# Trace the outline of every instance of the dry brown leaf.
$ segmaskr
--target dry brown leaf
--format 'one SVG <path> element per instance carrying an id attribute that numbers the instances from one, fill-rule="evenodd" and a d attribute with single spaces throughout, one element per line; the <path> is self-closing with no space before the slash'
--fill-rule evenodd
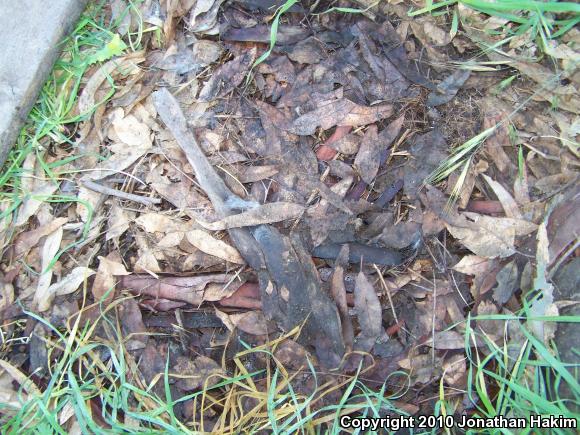
<path id="1" fill-rule="evenodd" d="M 378 140 L 378 129 L 376 125 L 370 125 L 362 139 L 361 144 L 353 165 L 357 170 L 360 176 L 367 184 L 371 184 L 378 172 L 380 164 L 380 144 Z"/>
<path id="2" fill-rule="evenodd" d="M 110 211 L 107 225 L 108 227 L 106 235 L 106 241 L 119 237 L 125 233 L 129 227 L 129 223 L 133 220 L 129 215 L 129 213 L 121 207 L 115 202 L 111 207 Z"/>
<path id="3" fill-rule="evenodd" d="M 191 224 L 182 221 L 160 213 L 144 213 L 135 219 L 135 223 L 144 229 L 147 233 L 156 233 L 154 232 L 163 233 L 184 232 L 191 229 Z"/>
<path id="4" fill-rule="evenodd" d="M 382 311 L 379 299 L 372 284 L 368 280 L 365 274 L 361 271 L 357 276 L 355 283 L 355 308 L 361 329 L 361 332 L 357 338 L 356 343 L 358 350 L 369 351 L 376 340 L 383 335 L 382 318 Z"/>
<path id="5" fill-rule="evenodd" d="M 521 213 L 516 202 L 509 192 L 499 183 L 486 175 L 482 173 L 482 176 L 484 179 L 492 189 L 500 202 L 506 214 L 506 216 L 510 218 L 521 219 L 523 218 Z"/>
<path id="6" fill-rule="evenodd" d="M 496 229 L 474 224 L 473 222 L 466 221 L 466 226 L 462 227 L 454 226 L 446 223 L 446 227 L 451 234 L 457 239 L 467 248 L 479 256 L 490 258 L 500 257 L 501 258 L 509 256 L 516 252 L 514 247 L 515 237 L 515 232 L 509 228 Z"/>
<path id="7" fill-rule="evenodd" d="M 133 115 L 130 114 L 123 117 L 121 116 L 116 116 L 113 118 L 112 125 L 115 133 L 120 141 L 129 146 L 148 149 L 152 146 L 151 130 L 145 123 L 141 122 Z"/>
<path id="8" fill-rule="evenodd" d="M 89 180 L 98 180 L 124 170 L 134 163 L 152 148 L 152 137 L 150 128 L 144 123 L 138 120 L 135 116 L 131 115 L 122 116 L 123 109 L 119 108 L 113 114 L 112 127 L 109 131 L 109 135 L 114 143 L 108 147 L 112 155 L 83 178 Z"/>
<path id="9" fill-rule="evenodd" d="M 21 226 L 26 223 L 31 216 L 35 215 L 42 204 L 49 197 L 59 188 L 59 183 L 48 182 L 44 182 L 33 191 L 28 193 L 19 209 L 14 225 L 17 227 Z"/>
<path id="10" fill-rule="evenodd" d="M 539 86 L 535 88 L 534 98 L 551 102 L 557 97 L 558 101 L 558 107 L 576 114 L 580 113 L 580 108 L 578 104 L 578 91 L 573 82 L 563 85 L 561 81 L 566 78 L 566 75 L 560 76 L 538 63 L 522 62 L 516 62 L 512 65 L 519 70 L 522 74 L 535 81 Z"/>
<path id="11" fill-rule="evenodd" d="M 216 301 L 221 301 L 222 299 L 231 297 L 244 283 L 241 281 L 237 281 L 231 282 L 231 277 L 228 275 L 226 275 L 228 279 L 224 284 L 220 283 L 212 282 L 208 283 L 203 292 L 203 301 L 215 302 Z"/>
<path id="12" fill-rule="evenodd" d="M 426 384 L 438 374 L 435 372 L 436 368 L 441 366 L 441 358 L 436 357 L 434 362 L 432 355 L 423 354 L 421 355 L 414 355 L 400 361 L 398 363 L 400 367 L 409 371 L 414 383 L 419 383 Z"/>
<path id="13" fill-rule="evenodd" d="M 188 30 L 191 32 L 212 35 L 219 33 L 219 27 L 217 21 L 217 16 L 220 5 L 222 4 L 224 0 L 199 0 L 195 2 L 195 6 L 191 9 L 188 21 Z"/>
<path id="14" fill-rule="evenodd" d="M 361 138 L 355 134 L 348 134 L 341 138 L 331 142 L 330 139 L 317 150 L 317 157 L 321 160 L 335 161 L 331 159 L 337 154 L 323 147 L 328 147 L 341 153 L 347 155 L 351 155 L 357 153 L 359 150 Z M 351 128 L 350 126 L 342 127 L 343 128 Z"/>
<path id="15" fill-rule="evenodd" d="M 333 213 L 329 211 L 330 202 L 323 197 L 318 204 L 308 209 L 307 213 L 309 217 L 309 225 L 311 234 L 312 242 L 315 247 L 320 245 L 328 237 L 329 231 L 338 227 L 343 229 L 346 217 L 343 213 L 337 212 Z M 353 181 L 353 177 L 347 177 L 332 186 L 329 190 L 341 199 L 345 196 Z"/>
<path id="16" fill-rule="evenodd" d="M 184 239 L 185 235 L 185 232 L 172 232 L 168 233 L 159 240 L 157 244 L 158 248 L 164 249 L 173 248 L 180 245 Z"/>
<path id="17" fill-rule="evenodd" d="M 519 280 L 518 268 L 514 260 L 505 265 L 496 275 L 497 285 L 493 291 L 493 299 L 501 305 L 505 304 L 509 300 L 516 289 L 517 289 Z"/>
<path id="18" fill-rule="evenodd" d="M 78 200 L 76 208 L 77 213 L 83 222 L 88 222 L 91 217 L 98 215 L 99 209 L 105 199 L 104 195 L 87 188 L 82 183 L 79 187 L 77 195 Z"/>
<path id="19" fill-rule="evenodd" d="M 159 299 L 163 299 L 183 301 L 195 306 L 198 306 L 205 301 L 220 301 L 233 295 L 244 284 L 240 281 L 232 281 L 232 276 L 227 274 L 208 274 L 188 277 L 163 277 L 156 279 L 149 275 L 130 275 L 121 278 L 120 285 L 135 294 L 140 295 L 147 295 Z"/>
<path id="20" fill-rule="evenodd" d="M 497 340 L 503 338 L 506 324 L 505 320 L 485 319 L 477 319 L 477 327 L 492 340 Z M 482 317 L 485 316 L 494 315 L 498 314 L 498 308 L 492 301 L 482 301 L 477 308 L 477 315 Z"/>
<path id="21" fill-rule="evenodd" d="M 268 203 L 238 214 L 227 216 L 219 221 L 211 222 L 206 222 L 199 219 L 197 221 L 203 228 L 213 231 L 217 231 L 235 228 L 278 222 L 299 217 L 304 212 L 305 207 L 299 204 L 284 202 L 277 202 L 275 203 Z"/>
<path id="22" fill-rule="evenodd" d="M 491 289 L 496 281 L 496 277 L 498 261 L 476 256 L 465 256 L 453 269 L 465 274 L 474 276 L 474 278 L 470 289 L 474 298 L 477 298 Z"/>
<path id="23" fill-rule="evenodd" d="M 53 272 L 52 268 L 48 269 L 48 268 L 59 250 L 63 235 L 63 228 L 60 227 L 46 237 L 44 244 L 42 248 L 41 274 L 39 278 L 37 288 L 34 297 L 34 303 L 39 311 L 45 311 L 49 309 L 54 298 L 54 294 L 49 293 L 49 289 L 52 278 Z"/>
<path id="24" fill-rule="evenodd" d="M 163 272 L 162 271 L 158 261 L 163 261 L 167 260 L 162 250 L 154 250 L 154 248 L 150 247 L 149 243 L 142 244 L 138 251 L 138 258 L 134 265 L 134 272 L 145 272 L 154 274 Z M 140 237 L 136 237 L 136 240 L 142 239 L 140 240 L 144 243 L 144 238 Z"/>
<path id="25" fill-rule="evenodd" d="M 530 198 L 529 187 L 527 169 L 527 165 L 524 160 L 523 167 L 522 176 L 516 177 L 514 181 L 514 198 L 516 202 L 519 206 L 525 207 L 529 204 L 531 200 Z"/>
<path id="26" fill-rule="evenodd" d="M 78 104 L 78 110 L 80 114 L 84 114 L 90 112 L 97 104 L 95 96 L 98 90 L 105 81 L 116 71 L 123 72 L 124 74 L 138 72 L 137 65 L 145 60 L 143 56 L 143 52 L 136 52 L 132 54 L 121 58 L 116 58 L 109 61 L 102 65 L 87 81 L 79 97 Z"/>
<path id="27" fill-rule="evenodd" d="M 14 243 L 15 255 L 17 257 L 26 253 L 39 242 L 41 238 L 51 233 L 68 222 L 68 218 L 57 218 L 45 225 L 40 226 L 36 229 L 24 232 L 18 235 Z"/>
<path id="28" fill-rule="evenodd" d="M 538 229 L 537 237 L 536 266 L 535 276 L 533 282 L 533 289 L 541 291 L 541 296 L 531 302 L 529 318 L 537 318 L 536 320 L 527 320 L 531 331 L 540 341 L 541 339 L 547 346 L 554 337 L 557 326 L 557 322 L 546 322 L 540 318 L 544 316 L 558 316 L 558 307 L 554 304 L 553 285 L 547 281 L 547 268 L 551 261 L 546 223 L 542 222 Z"/>
<path id="29" fill-rule="evenodd" d="M 486 258 L 473 255 L 466 255 L 454 266 L 451 268 L 454 270 L 467 275 L 478 275 L 485 272 L 489 269 L 490 260 Z"/>
<path id="30" fill-rule="evenodd" d="M 213 360 L 204 356 L 198 356 L 193 360 L 188 357 L 180 356 L 177 359 L 177 363 L 173 368 L 173 372 L 170 376 L 178 379 L 176 384 L 182 391 L 191 391 L 203 387 L 207 388 L 212 386 L 219 382 L 225 375 L 224 370 Z"/>
<path id="31" fill-rule="evenodd" d="M 455 331 L 440 331 L 436 332 L 434 337 L 428 340 L 425 344 L 438 350 L 446 350 L 463 349 L 465 346 L 465 337 L 461 334 Z"/>
<path id="32" fill-rule="evenodd" d="M 278 165 L 265 165 L 263 166 L 245 166 L 241 172 L 236 175 L 238 181 L 243 184 L 262 180 L 273 176 L 277 174 L 280 170 Z"/>
<path id="33" fill-rule="evenodd" d="M 580 116 L 568 117 L 565 113 L 558 111 L 550 111 L 550 113 L 556 122 L 560 130 L 560 140 L 563 146 L 567 147 L 577 158 L 580 158 L 580 150 L 575 139 L 580 133 Z"/>
<path id="34" fill-rule="evenodd" d="M 553 261 L 560 256 L 571 243 L 578 239 L 579 235 L 578 222 L 580 222 L 580 189 L 576 187 L 577 188 L 559 199 L 557 205 L 555 205 L 549 217 L 547 227 L 549 241 L 549 258 Z"/>
<path id="35" fill-rule="evenodd" d="M 28 397 L 40 397 L 42 393 L 30 378 L 20 370 L 4 359 L 0 359 L 0 401 L 3 405 L 5 415 L 11 415 L 19 410 L 27 400 Z M 14 386 L 14 382 L 20 385 L 22 389 Z"/>
<path id="36" fill-rule="evenodd" d="M 303 346 L 293 340 L 287 339 L 282 342 L 276 349 L 274 353 L 275 358 L 281 363 L 283 367 L 295 370 L 299 370 L 307 367 L 309 358 L 312 361 L 312 357 Z"/>
<path id="37" fill-rule="evenodd" d="M 87 267 L 79 266 L 74 268 L 71 272 L 59 281 L 53 284 L 48 288 L 47 292 L 51 297 L 69 294 L 77 290 L 80 285 L 89 277 L 96 273 L 93 270 Z"/>
<path id="38" fill-rule="evenodd" d="M 459 209 L 465 209 L 468 205 L 474 188 L 476 183 L 477 176 L 488 170 L 489 166 L 485 160 L 479 160 L 476 165 L 471 165 L 463 182 L 457 203 Z M 456 184 L 460 176 L 460 171 L 456 171 L 450 175 L 447 187 L 446 194 L 451 195 Z"/>
<path id="39" fill-rule="evenodd" d="M 434 24 L 430 19 L 423 19 L 421 20 L 413 20 L 409 23 L 414 33 L 420 41 L 426 45 L 443 46 L 448 44 L 451 42 L 452 38 L 449 32 L 447 32 Z"/>
<path id="40" fill-rule="evenodd" d="M 494 258 L 498 257 L 503 258 L 511 255 L 516 252 L 514 245 L 516 236 L 524 236 L 534 231 L 537 227 L 536 225 L 527 221 L 521 219 L 505 218 L 497 218 L 483 215 L 479 215 L 475 213 L 465 212 L 450 220 L 452 223 L 446 221 L 445 224 L 450 233 L 456 238 L 460 240 L 466 247 L 478 256 L 489 258 Z"/>
<path id="41" fill-rule="evenodd" d="M 206 82 L 199 95 L 198 102 L 209 102 L 228 93 L 241 83 L 254 61 L 257 53 L 257 48 L 256 47 L 245 51 L 231 61 L 223 64 L 212 73 L 210 79 Z"/>
<path id="42" fill-rule="evenodd" d="M 349 100 L 343 98 L 323 105 L 314 110 L 299 117 L 294 121 L 289 131 L 298 135 L 310 135 L 315 133 L 317 126 L 325 130 L 335 126 L 361 126 L 373 123 L 392 115 L 393 111 L 393 106 L 389 104 L 376 105 L 371 107 L 361 106 Z"/>
<path id="43" fill-rule="evenodd" d="M 220 44 L 213 41 L 207 40 L 199 40 L 193 44 L 192 48 L 193 54 L 193 58 L 199 63 L 204 66 L 213 63 L 219 59 L 224 50 Z"/>
<path id="44" fill-rule="evenodd" d="M 348 244 L 345 244 L 342 248 L 337 258 L 336 265 L 331 278 L 331 294 L 337 306 L 341 322 L 342 332 L 343 338 L 347 351 L 352 350 L 354 339 L 354 332 L 348 309 L 346 295 L 346 289 L 344 281 L 344 268 L 348 260 Z"/>
<path id="45" fill-rule="evenodd" d="M 484 143 L 483 147 L 487 154 L 501 172 L 507 174 L 516 172 L 516 168 L 509 157 L 504 150 L 503 147 L 510 145 L 509 130 L 505 124 L 498 124 L 509 116 L 509 112 L 495 97 L 489 97 L 483 100 L 483 107 L 485 112 L 483 124 L 483 128 L 487 129 L 497 125 L 496 129 Z"/>
<path id="46" fill-rule="evenodd" d="M 452 356 L 444 361 L 442 367 L 444 371 L 443 379 L 446 384 L 452 386 L 459 387 L 462 380 L 465 376 L 466 372 L 466 358 L 462 355 L 458 354 Z"/>
<path id="47" fill-rule="evenodd" d="M 103 301 L 105 305 L 112 300 L 115 294 L 114 289 L 117 281 L 115 276 L 129 275 L 125 268 L 121 262 L 118 253 L 114 252 L 105 257 L 99 256 L 99 264 L 94 282 L 91 290 L 95 301 Z M 108 291 L 109 293 L 104 301 L 103 298 L 107 293 Z"/>
<path id="48" fill-rule="evenodd" d="M 242 331 L 252 335 L 265 335 L 269 333 L 267 320 L 261 310 L 250 311 L 243 313 L 227 314 L 216 309 L 216 314 L 228 329 L 232 332 L 236 327 Z"/>
<path id="49" fill-rule="evenodd" d="M 187 241 L 200 250 L 206 253 L 236 264 L 245 264 L 245 262 L 237 250 L 223 241 L 216 239 L 206 232 L 201 230 L 193 230 L 186 233 Z"/>

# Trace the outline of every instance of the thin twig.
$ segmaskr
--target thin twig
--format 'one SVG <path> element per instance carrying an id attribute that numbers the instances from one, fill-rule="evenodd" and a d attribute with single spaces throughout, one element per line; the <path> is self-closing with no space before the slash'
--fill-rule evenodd
<path id="1" fill-rule="evenodd" d="M 161 199 L 157 198 L 151 198 L 133 194 L 122 191 L 105 186 L 92 181 L 87 180 L 83 180 L 82 184 L 89 189 L 102 194 L 113 196 L 128 200 L 142 204 L 148 206 L 159 204 L 161 203 Z"/>

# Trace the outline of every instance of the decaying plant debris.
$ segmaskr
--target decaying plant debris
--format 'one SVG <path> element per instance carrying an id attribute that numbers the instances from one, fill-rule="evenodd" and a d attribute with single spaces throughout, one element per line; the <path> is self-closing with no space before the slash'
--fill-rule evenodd
<path id="1" fill-rule="evenodd" d="M 551 48 L 554 62 L 532 60 L 529 46 L 518 37 L 482 58 L 474 41 L 498 42 L 481 30 L 497 23 L 480 20 L 478 29 L 472 9 L 458 8 L 473 27 L 451 35 L 444 17 L 409 18 L 407 2 L 395 1 L 370 7 L 371 2 L 339 2 L 342 6 L 363 7 L 362 13 L 324 12 L 327 2 L 298 2 L 282 16 L 272 51 L 264 61 L 256 62 L 271 44 L 271 19 L 282 2 L 270 1 L 144 1 L 138 7 L 143 23 L 159 30 L 161 38 L 143 32 L 141 48 L 95 65 L 82 85 L 77 112 L 91 115 L 78 125 L 73 148 L 49 144 L 44 155 L 47 163 L 78 156 L 57 167 L 59 176 L 48 183 L 35 156 L 24 161 L 26 200 L 3 221 L 2 299 L 3 355 L 10 364 L 0 375 L 16 384 L 38 367 L 29 395 L 47 379 L 55 334 L 40 318 L 62 330 L 86 319 L 95 322 L 93 340 L 123 339 L 132 377 L 162 397 L 168 387 L 175 400 L 247 367 L 248 371 L 266 368 L 268 360 L 243 351 L 242 342 L 269 350 L 292 373 L 303 373 L 297 393 L 316 397 L 313 410 L 322 408 L 347 386 L 341 378 L 358 372 L 370 386 L 398 392 L 402 381 L 389 376 L 406 371 L 409 388 L 396 404 L 409 413 L 431 414 L 440 388 L 449 389 L 456 414 L 469 413 L 475 405 L 456 393 L 467 390 L 466 316 L 485 315 L 493 319 L 475 321 L 471 350 L 486 354 L 485 340 L 517 349 L 526 339 L 513 324 L 492 315 L 515 313 L 525 301 L 536 316 L 554 316 L 575 297 L 555 289 L 551 278 L 578 253 L 578 53 L 578 29 L 573 29 Z M 175 416 L 193 429 L 233 431 L 217 387 L 213 404 L 204 408 L 194 398 L 180 403 Z M 529 321 L 529 328 L 542 343 L 559 340 L 554 322 Z M 139 16 L 132 8 L 118 29 L 122 38 L 137 29 Z M 450 169 L 435 187 L 424 184 L 447 161 Z M 32 337 L 25 348 L 7 344 L 22 332 Z M 484 130 L 488 133 L 471 148 L 463 145 Z M 77 201 L 46 201 L 50 196 L 67 194 Z M 324 388 L 314 392 L 311 368 Z M 260 405 L 245 397 L 241 406 L 248 410 Z M 516 84 L 505 88 L 501 83 L 517 74 Z M 162 385 L 165 368 L 175 376 Z M 543 295 L 530 302 L 528 291 Z M 94 410 L 105 405 L 92 398 Z M 3 386 L 9 397 L 18 390 Z M 109 100 L 112 80 L 117 89 Z"/>

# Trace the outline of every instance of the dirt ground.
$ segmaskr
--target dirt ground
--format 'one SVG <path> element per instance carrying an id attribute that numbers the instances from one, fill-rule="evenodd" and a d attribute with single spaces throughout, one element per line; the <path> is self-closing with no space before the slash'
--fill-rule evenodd
<path id="1" fill-rule="evenodd" d="M 32 336 L 26 344 L 4 345 L 2 357 L 44 386 L 62 349 L 50 349 L 55 331 L 23 312 L 34 312 L 62 331 L 80 319 L 96 323 L 91 340 L 122 343 L 134 367 L 130 375 L 164 398 L 166 386 L 158 378 L 168 366 L 174 400 L 240 372 L 240 364 L 249 372 L 274 367 L 271 359 L 245 349 L 262 346 L 295 380 L 294 393 L 306 396 L 319 392 L 313 411 L 336 402 L 355 373 L 370 388 L 398 394 L 393 403 L 409 414 L 433 414 L 442 386 L 457 415 L 469 415 L 478 404 L 466 399 L 469 366 L 465 335 L 472 352 L 489 355 L 489 342 L 519 350 L 526 338 L 495 314 L 513 315 L 525 306 L 539 317 L 571 311 L 577 298 L 578 277 L 569 266 L 577 263 L 579 209 L 577 136 L 579 74 L 571 67 L 575 29 L 558 43 L 559 58 L 532 63 L 533 48 L 523 37 L 484 54 L 481 47 L 498 42 L 481 30 L 498 24 L 463 8 L 461 30 L 453 35 L 450 15 L 409 17 L 407 2 L 388 2 L 359 13 L 327 11 L 330 2 L 300 2 L 284 13 L 268 57 L 276 1 L 197 1 L 144 2 L 138 7 L 145 26 L 158 26 L 161 36 L 143 32 L 142 50 L 128 52 L 91 69 L 80 89 L 79 114 L 109 96 L 113 79 L 116 93 L 74 129 L 74 146 L 51 143 L 45 156 L 48 162 L 78 155 L 63 167 L 57 185 L 30 178 L 30 192 L 74 196 L 78 201 L 44 202 L 31 195 L 20 208 L 12 236 L 4 235 L 3 278 L 5 293 L 0 311 L 6 337 Z M 219 423 L 223 402 L 202 409 L 193 399 L 180 403 L 175 412 L 181 421 L 203 420 L 207 431 Z M 541 342 L 575 346 L 578 328 L 571 322 L 565 335 L 551 324 L 535 321 L 529 328 Z M 139 25 L 134 9 L 122 18 L 118 33 L 124 38 Z M 239 406 L 247 411 L 255 405 L 248 396 Z M 267 388 L 264 379 L 256 381 L 256 390 Z M 567 362 L 577 362 L 577 354 L 569 352 Z M 31 159 L 28 169 L 39 170 Z"/>

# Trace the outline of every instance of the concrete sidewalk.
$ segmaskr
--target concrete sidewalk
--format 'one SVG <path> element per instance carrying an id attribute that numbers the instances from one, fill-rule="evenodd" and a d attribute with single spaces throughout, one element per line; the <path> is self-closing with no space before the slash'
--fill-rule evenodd
<path id="1" fill-rule="evenodd" d="M 3 165 L 30 110 L 36 101 L 39 91 L 51 70 L 54 62 L 59 54 L 59 44 L 73 27 L 87 3 L 87 0 L 0 0 L 0 38 L 2 45 L 0 52 L 0 165 Z"/>

